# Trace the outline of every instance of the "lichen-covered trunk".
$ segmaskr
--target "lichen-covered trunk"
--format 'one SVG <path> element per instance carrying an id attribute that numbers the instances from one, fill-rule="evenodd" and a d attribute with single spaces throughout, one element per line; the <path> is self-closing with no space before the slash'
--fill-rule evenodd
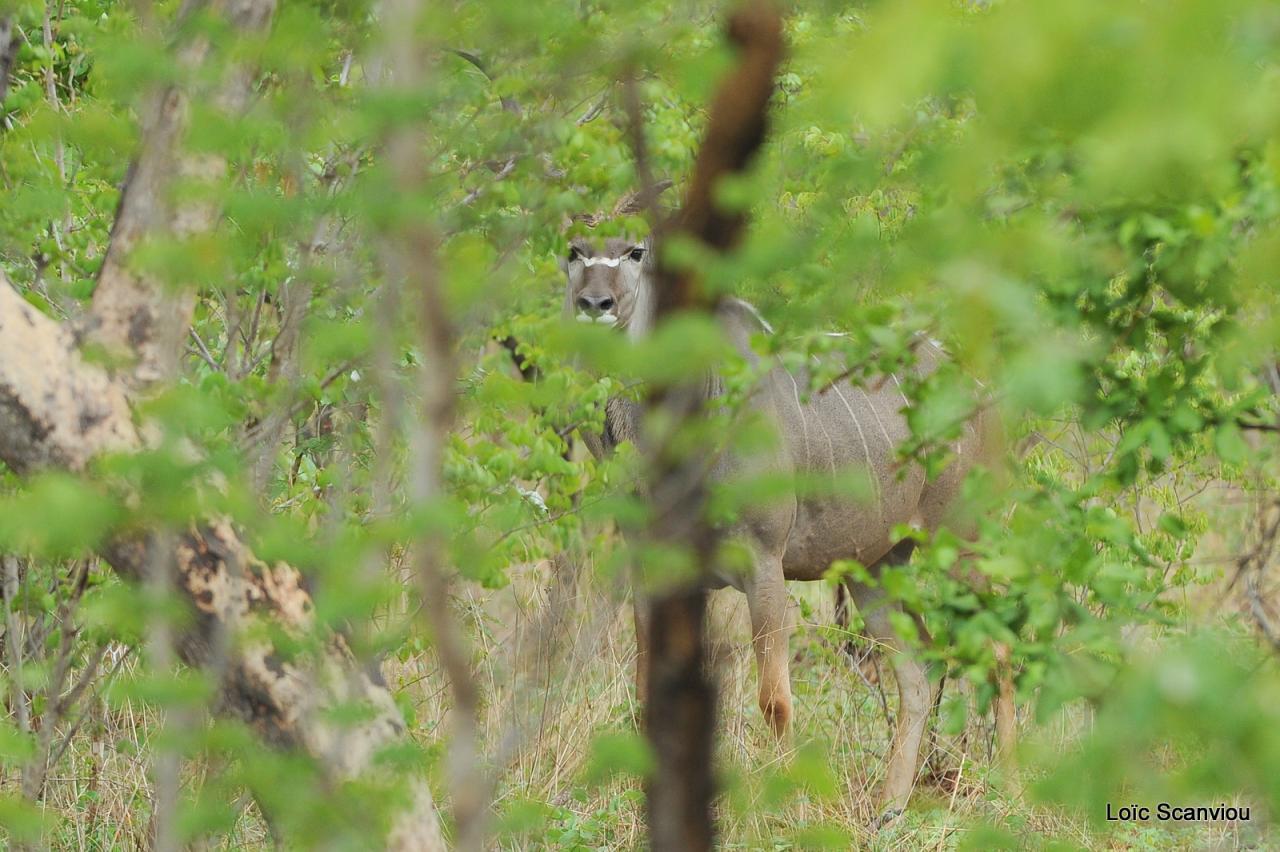
<path id="1" fill-rule="evenodd" d="M 225 520 L 194 520 L 167 553 L 155 553 L 158 537 L 118 538 L 102 546 L 103 556 L 125 577 L 140 579 L 153 558 L 161 558 L 171 567 L 173 584 L 194 613 L 193 625 L 178 639 L 179 654 L 190 666 L 217 667 L 222 712 L 244 721 L 273 747 L 299 750 L 311 755 L 335 782 L 371 773 L 376 753 L 402 739 L 406 729 L 387 686 L 357 663 L 340 636 L 332 633 L 314 656 L 289 660 L 266 640 L 230 641 L 251 620 L 262 619 L 287 635 L 301 636 L 315 629 L 313 604 L 297 569 L 281 562 L 270 566 L 257 558 Z M 132 420 L 124 388 L 99 367 L 83 361 L 71 333 L 26 302 L 0 272 L 0 460 L 21 475 L 55 467 L 80 472 L 99 454 L 137 449 L 143 445 Z M 435 808 L 424 782 L 416 782 L 411 803 L 395 817 L 387 848 L 424 851 L 444 849 Z M 328 708 L 362 702 L 369 710 L 357 724 L 338 729 L 329 719 Z"/>

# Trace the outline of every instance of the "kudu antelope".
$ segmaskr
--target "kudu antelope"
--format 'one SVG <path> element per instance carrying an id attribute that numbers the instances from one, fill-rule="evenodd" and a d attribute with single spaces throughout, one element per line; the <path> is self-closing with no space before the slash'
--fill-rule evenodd
<path id="1" fill-rule="evenodd" d="M 893 529 L 900 524 L 916 524 L 933 531 L 949 517 L 968 469 L 986 452 L 983 424 L 969 422 L 954 448 L 954 462 L 931 482 L 915 464 L 902 471 L 895 449 L 911 436 L 902 410 L 909 405 L 899 376 L 889 375 L 863 386 L 843 380 L 810 395 L 808 373 L 775 366 L 763 372 L 763 379 L 748 404 L 775 423 L 782 440 L 766 459 L 724 456 L 710 475 L 724 480 L 744 468 L 836 477 L 861 471 L 874 486 L 874 500 L 860 503 L 847 497 L 790 495 L 787 499 L 749 508 L 726 534 L 748 545 L 754 557 L 754 570 L 745 575 L 719 578 L 714 583 L 735 586 L 747 595 L 759 681 L 758 704 L 777 735 L 786 733 L 793 713 L 789 666 L 786 580 L 820 580 L 834 560 L 856 558 L 876 575 L 883 567 L 907 562 L 914 543 L 894 540 Z M 567 278 L 564 307 L 566 317 L 615 327 L 635 340 L 649 333 L 653 322 L 653 260 L 649 243 L 615 238 L 598 243 L 575 237 L 562 264 Z M 887 649 L 898 687 L 899 710 L 881 799 L 888 816 L 904 807 L 915 782 L 927 720 L 939 685 L 894 630 L 891 615 L 898 606 L 879 587 L 852 582 L 847 586 L 872 638 Z M 731 298 L 718 306 L 717 317 L 730 341 L 745 360 L 758 367 L 759 358 L 750 345 L 751 336 L 772 331 L 751 304 Z M 604 434 L 587 440 L 597 455 L 639 435 L 639 406 L 621 398 L 608 401 Z M 643 606 L 637 606 L 638 690 L 644 697 L 646 632 Z M 936 344 L 922 340 L 914 370 L 930 373 L 944 356 Z"/>

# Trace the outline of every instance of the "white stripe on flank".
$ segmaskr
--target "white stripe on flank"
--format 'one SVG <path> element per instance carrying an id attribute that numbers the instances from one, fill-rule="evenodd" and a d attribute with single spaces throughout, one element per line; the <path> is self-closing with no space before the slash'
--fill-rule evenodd
<path id="1" fill-rule="evenodd" d="M 900 382 L 895 374 L 890 374 L 890 375 L 898 389 L 903 400 L 905 408 L 910 408 L 910 402 L 901 386 Z"/>
<path id="2" fill-rule="evenodd" d="M 886 441 L 887 448 L 893 449 L 893 443 L 878 413 L 874 404 L 863 388 L 859 387 L 857 389 L 862 395 L 870 408 L 877 423 Z"/>
<path id="3" fill-rule="evenodd" d="M 803 438 L 805 449 L 805 468 L 807 472 L 811 468 L 811 455 L 809 447 L 808 438 L 807 421 L 804 412 L 804 407 L 799 395 L 798 384 L 789 370 L 782 368 L 791 381 L 794 391 L 794 395 L 801 421 Z"/>
<path id="4" fill-rule="evenodd" d="M 837 382 L 832 385 L 844 404 L 858 432 L 861 441 L 863 445 L 866 458 L 868 474 L 871 478 L 876 491 L 877 505 L 882 515 L 884 508 L 881 499 L 881 492 L 878 479 L 875 475 L 868 444 L 863 430 L 857 418 Z"/>
<path id="5" fill-rule="evenodd" d="M 829 458 L 833 483 L 837 477 L 837 470 L 835 462 L 835 458 L 834 445 L 827 429 L 821 412 L 818 412 L 818 416 L 817 420 L 822 430 L 828 444 Z"/>
<path id="6" fill-rule="evenodd" d="M 829 456 L 833 481 L 837 479 L 837 471 L 835 461 L 834 445 L 831 439 L 829 432 L 826 428 L 824 418 L 819 411 L 818 421 L 819 425 L 823 432 L 827 442 L 829 451 Z M 821 366 L 821 360 L 815 355 L 810 356 L 817 365 Z M 825 388 L 820 391 L 820 394 L 824 393 L 830 388 Z"/>

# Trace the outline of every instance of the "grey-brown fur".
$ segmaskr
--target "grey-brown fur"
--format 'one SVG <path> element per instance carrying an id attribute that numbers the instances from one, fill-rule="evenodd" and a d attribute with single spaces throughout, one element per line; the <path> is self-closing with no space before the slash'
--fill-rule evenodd
<path id="1" fill-rule="evenodd" d="M 748 508 L 728 534 L 747 544 L 755 557 L 753 573 L 720 578 L 747 593 L 760 678 L 759 705 L 779 736 L 787 731 L 792 711 L 789 668 L 786 580 L 819 580 L 834 560 L 854 558 L 871 567 L 874 576 L 884 565 L 904 563 L 910 556 L 912 543 L 895 541 L 891 530 L 904 523 L 935 530 L 951 516 L 967 471 L 990 450 L 982 422 L 969 423 L 954 448 L 955 460 L 937 479 L 928 482 L 918 465 L 901 470 L 895 450 L 911 436 L 903 411 L 908 404 L 899 376 L 883 376 L 862 387 L 846 380 L 810 395 L 808 371 L 789 372 L 777 364 L 768 369 L 748 405 L 775 424 L 781 439 L 775 449 L 758 457 L 724 456 L 711 474 L 721 481 L 745 472 L 780 471 L 799 475 L 840 477 L 863 475 L 873 484 L 874 500 L 862 503 L 843 496 L 790 496 L 775 503 Z M 565 313 L 584 321 L 598 321 L 597 304 L 611 304 L 612 324 L 635 339 L 649 333 L 651 324 L 651 259 L 647 244 L 614 238 L 599 246 L 579 239 L 564 263 L 567 279 Z M 889 615 L 896 607 L 879 588 L 851 582 L 848 587 L 873 639 L 888 648 L 899 688 L 900 711 L 882 795 L 887 812 L 904 808 L 914 784 L 926 722 L 937 685 L 893 629 Z M 752 306 L 732 298 L 719 307 L 716 314 L 735 350 L 756 366 L 760 360 L 749 344 L 752 336 L 770 330 Z M 605 436 L 592 451 L 601 452 L 638 435 L 637 407 L 618 398 L 607 405 Z M 921 340 L 915 370 L 927 375 L 945 356 L 936 344 Z M 643 695 L 645 630 L 642 608 L 637 607 L 637 630 L 641 647 L 637 684 Z M 645 250 L 638 261 L 630 253 L 637 247 Z"/>

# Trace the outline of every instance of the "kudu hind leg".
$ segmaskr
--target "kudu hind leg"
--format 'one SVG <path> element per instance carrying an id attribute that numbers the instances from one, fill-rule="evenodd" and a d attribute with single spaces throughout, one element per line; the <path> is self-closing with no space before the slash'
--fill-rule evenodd
<path id="1" fill-rule="evenodd" d="M 845 655 L 856 668 L 861 678 L 870 686 L 878 684 L 880 677 L 878 651 L 874 645 L 855 636 L 850 629 L 851 622 L 850 611 L 853 605 L 847 585 L 839 582 L 836 586 L 835 611 L 835 619 L 840 635 L 837 645 L 838 650 Z"/>
<path id="2" fill-rule="evenodd" d="M 899 700 L 898 713 L 891 745 L 885 779 L 881 794 L 882 818 L 894 815 L 904 809 L 913 790 L 920 763 L 922 746 L 939 679 L 930 677 L 928 670 L 894 628 L 891 612 L 901 611 L 900 605 L 888 597 L 881 588 L 849 583 L 850 592 L 863 618 L 869 635 L 885 648 L 897 682 Z M 882 565 L 902 564 L 910 557 L 911 548 L 899 546 L 882 561 Z"/>
<path id="3" fill-rule="evenodd" d="M 777 737 L 782 738 L 788 731 L 793 712 L 789 668 L 790 657 L 789 644 L 791 628 L 787 620 L 787 596 L 781 559 L 761 559 L 757 566 L 756 575 L 746 587 L 759 680 L 759 706 Z"/>

